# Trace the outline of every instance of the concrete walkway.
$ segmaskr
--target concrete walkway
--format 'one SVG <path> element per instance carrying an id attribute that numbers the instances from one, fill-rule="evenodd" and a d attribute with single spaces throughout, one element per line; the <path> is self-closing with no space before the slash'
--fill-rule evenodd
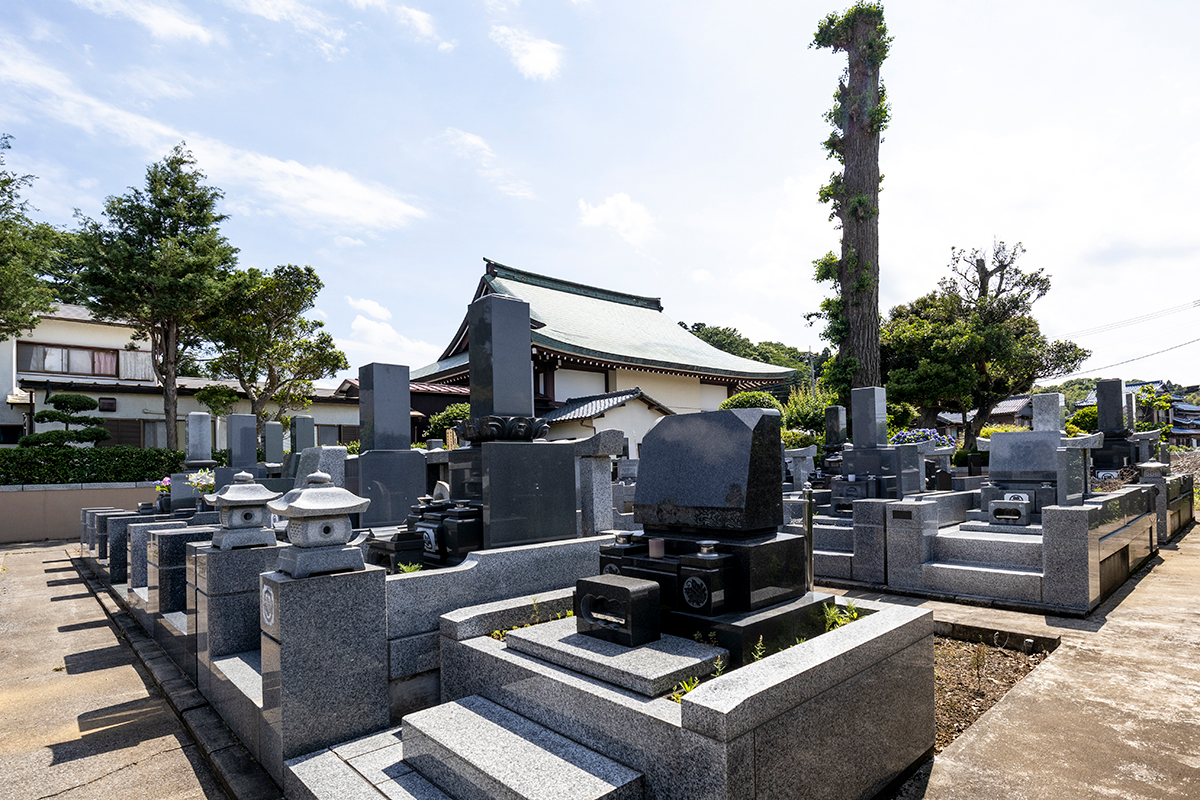
<path id="1" fill-rule="evenodd" d="M 184 727 L 146 675 L 132 649 L 115 634 L 107 616 L 69 559 L 78 548 L 61 542 L 44 545 L 10 545 L 0 548 L 0 800 L 36 798 L 150 800 L 205 798 L 216 800 L 226 798 Z"/>
<path id="2" fill-rule="evenodd" d="M 1066 800 L 1093 798 L 1200 798 L 1200 533 L 1194 528 L 1178 538 L 1086 619 L 1069 619 L 894 598 L 898 602 L 932 607 L 938 620 L 954 619 L 980 627 L 1062 635 L 1062 646 L 894 795 L 905 800 L 992 800 L 996 798 Z"/>

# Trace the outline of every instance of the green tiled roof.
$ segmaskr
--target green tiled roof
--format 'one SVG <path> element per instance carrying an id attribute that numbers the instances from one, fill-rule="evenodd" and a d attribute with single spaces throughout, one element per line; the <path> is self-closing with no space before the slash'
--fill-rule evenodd
<path id="1" fill-rule="evenodd" d="M 662 312 L 660 300 L 620 293 L 529 273 L 490 261 L 478 295 L 494 292 L 509 295 L 529 302 L 533 324 L 532 343 L 542 349 L 645 368 L 670 370 L 755 381 L 785 380 L 793 370 L 742 358 L 719 350 L 684 329 Z M 457 365 L 465 342 L 461 333 L 441 362 L 413 371 L 413 379 L 443 373 Z"/>

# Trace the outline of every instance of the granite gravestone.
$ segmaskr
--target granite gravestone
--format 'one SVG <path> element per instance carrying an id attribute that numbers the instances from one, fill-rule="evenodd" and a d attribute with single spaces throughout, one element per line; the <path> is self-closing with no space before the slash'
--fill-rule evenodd
<path id="1" fill-rule="evenodd" d="M 316 431 L 314 418 L 308 415 L 296 415 L 291 418 L 290 429 L 290 452 L 284 461 L 283 478 L 295 479 L 297 475 L 300 457 L 305 450 L 316 446 Z M 308 473 L 300 473 L 304 476 Z"/>
<path id="2" fill-rule="evenodd" d="M 382 450 L 409 450 L 411 445 L 411 432 L 409 367 L 400 365 L 372 363 L 359 368 L 359 419 L 361 451 Z"/>
<path id="3" fill-rule="evenodd" d="M 186 426 L 186 458 L 184 463 L 186 467 L 193 469 L 211 468 L 216 463 L 212 458 L 212 441 L 211 418 L 209 414 L 204 412 L 192 412 L 188 414 Z"/>
<path id="4" fill-rule="evenodd" d="M 924 487 L 923 460 L 916 444 L 888 445 L 887 437 L 886 391 L 880 387 L 864 387 L 851 390 L 854 440 L 853 448 L 843 450 L 841 462 L 841 477 L 831 479 L 832 507 L 835 514 L 850 515 L 854 500 L 870 498 L 900 499 L 921 492 Z"/>
<path id="5" fill-rule="evenodd" d="M 257 452 L 257 417 L 252 414 L 229 414 L 226 419 L 226 436 L 229 455 L 228 467 L 234 468 L 255 467 L 258 461 Z"/>
<path id="6" fill-rule="evenodd" d="M 743 409 L 665 417 L 643 439 L 634 507 L 635 520 L 644 527 L 639 534 L 618 533 L 615 544 L 601 546 L 601 572 L 659 583 L 663 631 L 684 637 L 716 635 L 737 664 L 761 635 L 769 640 L 813 610 L 798 600 L 812 589 L 807 576 L 807 550 L 804 536 L 776 533 L 783 521 L 779 411 L 764 409 Z"/>
<path id="7" fill-rule="evenodd" d="M 487 549 L 575 538 L 577 529 L 574 444 L 543 442 L 549 425 L 533 416 L 532 372 L 529 304 L 504 295 L 485 295 L 472 303 L 468 311 L 471 378 L 471 418 L 460 423 L 458 430 L 469 446 L 448 452 L 451 499 L 468 515 L 477 515 L 482 525 L 482 547 Z M 413 516 L 423 524 L 427 561 L 438 564 L 459 563 L 472 548 L 460 542 L 453 547 L 451 533 L 435 519 L 424 519 L 427 511 L 417 508 Z"/>
<path id="8" fill-rule="evenodd" d="M 278 471 L 282 465 L 284 457 L 283 440 L 283 427 L 281 422 L 275 421 L 269 421 L 264 424 L 263 446 L 264 460 L 264 466 L 273 471 Z"/>

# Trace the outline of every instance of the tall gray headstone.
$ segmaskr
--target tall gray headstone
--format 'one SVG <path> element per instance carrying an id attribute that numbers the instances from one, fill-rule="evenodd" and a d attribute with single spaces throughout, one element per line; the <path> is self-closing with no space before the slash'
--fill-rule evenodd
<path id="1" fill-rule="evenodd" d="M 887 427 L 886 390 L 882 387 L 862 387 L 851 390 L 851 398 L 853 429 L 854 449 L 873 449 L 887 445 Z"/>
<path id="2" fill-rule="evenodd" d="M 1125 395 L 1125 403 L 1126 427 L 1132 431 L 1137 431 L 1137 394 L 1128 391 Z"/>
<path id="3" fill-rule="evenodd" d="M 845 407 L 838 405 L 825 407 L 825 446 L 830 447 L 847 443 L 847 420 Z"/>
<path id="4" fill-rule="evenodd" d="M 1063 431 L 1065 427 L 1065 397 L 1060 393 L 1041 393 L 1032 395 L 1033 431 Z"/>
<path id="5" fill-rule="evenodd" d="M 275 420 L 265 423 L 263 444 L 264 462 L 270 464 L 281 464 L 283 460 L 283 424 Z"/>
<path id="6" fill-rule="evenodd" d="M 296 415 L 291 418 L 290 434 L 291 440 L 291 452 L 297 455 L 308 449 L 316 446 L 316 438 L 315 421 L 313 417 L 308 415 Z"/>
<path id="7" fill-rule="evenodd" d="M 472 417 L 500 416 L 529 417 L 533 412 L 533 394 L 529 303 L 511 297 L 493 294 L 482 297 L 470 304 L 468 311 L 470 334 L 469 351 Z"/>
<path id="8" fill-rule="evenodd" d="M 185 465 L 191 468 L 203 468 L 212 466 L 216 463 L 212 459 L 212 441 L 211 418 L 207 412 L 192 412 L 188 414 L 186 426 L 186 442 L 187 456 L 185 460 Z"/>
<path id="9" fill-rule="evenodd" d="M 409 450 L 411 445 L 411 433 L 409 367 L 399 365 L 372 363 L 359 368 L 359 416 L 361 452 L 376 450 Z"/>
<path id="10" fill-rule="evenodd" d="M 227 447 L 229 451 L 229 459 L 228 466 L 232 468 L 245 467 L 251 467 L 257 465 L 257 426 L 255 414 L 232 414 L 227 417 Z"/>
<path id="11" fill-rule="evenodd" d="M 1097 412 L 1098 425 L 1099 431 L 1107 433 L 1120 431 L 1125 429 L 1124 398 L 1125 393 L 1123 379 L 1103 379 L 1098 381 L 1096 388 Z"/>

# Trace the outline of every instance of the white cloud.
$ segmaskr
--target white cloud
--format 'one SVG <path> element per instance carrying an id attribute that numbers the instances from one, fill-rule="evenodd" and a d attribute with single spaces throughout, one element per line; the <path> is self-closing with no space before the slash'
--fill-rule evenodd
<path id="1" fill-rule="evenodd" d="M 380 320 L 387 320 L 392 318 L 392 312 L 377 302 L 366 298 L 356 299 L 346 295 L 346 300 L 349 305 L 356 310 Z"/>
<path id="2" fill-rule="evenodd" d="M 205 44 L 221 39 L 219 33 L 208 29 L 182 7 L 171 0 L 72 0 L 77 6 L 102 15 L 115 18 L 123 17 L 142 25 L 157 39 L 180 40 L 192 39 Z"/>
<path id="3" fill-rule="evenodd" d="M 592 227 L 607 226 L 612 228 L 625 240 L 636 247 L 640 247 L 660 234 L 653 217 L 645 206 L 632 200 L 628 194 L 618 193 L 605 199 L 603 203 L 597 206 L 591 206 L 582 199 L 579 200 L 580 224 Z"/>
<path id="4" fill-rule="evenodd" d="M 309 310 L 311 315 L 321 318 L 323 320 L 328 320 L 329 316 L 326 312 L 321 309 L 315 307 Z"/>
<path id="5" fill-rule="evenodd" d="M 185 85 L 186 81 L 176 74 L 169 79 L 145 67 L 136 67 L 117 77 L 120 82 L 130 87 L 140 97 L 150 100 L 163 98 L 168 99 L 184 99 L 192 96 L 192 91 Z"/>
<path id="6" fill-rule="evenodd" d="M 332 19 L 321 11 L 295 0 L 226 0 L 226 4 L 241 12 L 262 17 L 271 21 L 290 23 L 296 30 L 314 37 L 323 51 L 329 56 L 338 51 L 338 44 L 345 36 L 345 32 L 336 27 Z"/>
<path id="7" fill-rule="evenodd" d="M 523 76 L 529 79 L 548 80 L 557 76 L 562 61 L 563 46 L 544 39 L 537 39 L 527 32 L 498 25 L 492 27 L 489 37 L 507 51 Z"/>
<path id="8" fill-rule="evenodd" d="M 116 107 L 83 93 L 67 76 L 45 64 L 13 38 L 0 36 L 0 81 L 17 92 L 6 92 L 8 103 L 145 151 L 150 158 L 160 158 L 175 144 L 185 139 L 205 172 L 222 188 L 238 187 L 241 191 L 226 191 L 230 205 L 244 212 L 287 216 L 300 223 L 324 229 L 381 230 L 397 228 L 426 216 L 424 211 L 406 202 L 391 188 L 361 180 L 339 169 L 308 165 L 226 145 L 218 140 L 184 133 L 155 120 Z"/>
<path id="9" fill-rule="evenodd" d="M 353 247 L 364 246 L 365 242 L 360 239 L 344 236 L 336 236 L 333 241 L 337 247 Z"/>
<path id="10" fill-rule="evenodd" d="M 400 334 L 388 323 L 380 322 L 358 315 L 351 323 L 352 336 L 348 338 L 335 337 L 338 347 L 345 352 L 352 365 L 360 365 L 378 361 L 419 367 L 434 362 L 441 353 L 442 348 L 424 341 L 410 339 Z M 351 373 L 349 377 L 356 377 L 356 373 Z"/>
<path id="11" fill-rule="evenodd" d="M 435 21 L 432 15 L 424 11 L 386 0 L 346 0 L 353 6 L 360 9 L 375 8 L 394 15 L 401 24 L 412 29 L 417 34 L 417 39 L 437 43 L 439 52 L 450 52 L 457 46 L 457 41 L 446 41 L 437 34 Z"/>
<path id="12" fill-rule="evenodd" d="M 477 174 L 492 183 L 502 192 L 511 196 L 526 199 L 532 199 L 536 196 L 529 184 L 514 177 L 509 169 L 494 166 L 495 154 L 485 140 L 480 136 L 454 128 L 448 128 L 441 137 L 449 143 L 459 157 L 475 163 Z"/>

